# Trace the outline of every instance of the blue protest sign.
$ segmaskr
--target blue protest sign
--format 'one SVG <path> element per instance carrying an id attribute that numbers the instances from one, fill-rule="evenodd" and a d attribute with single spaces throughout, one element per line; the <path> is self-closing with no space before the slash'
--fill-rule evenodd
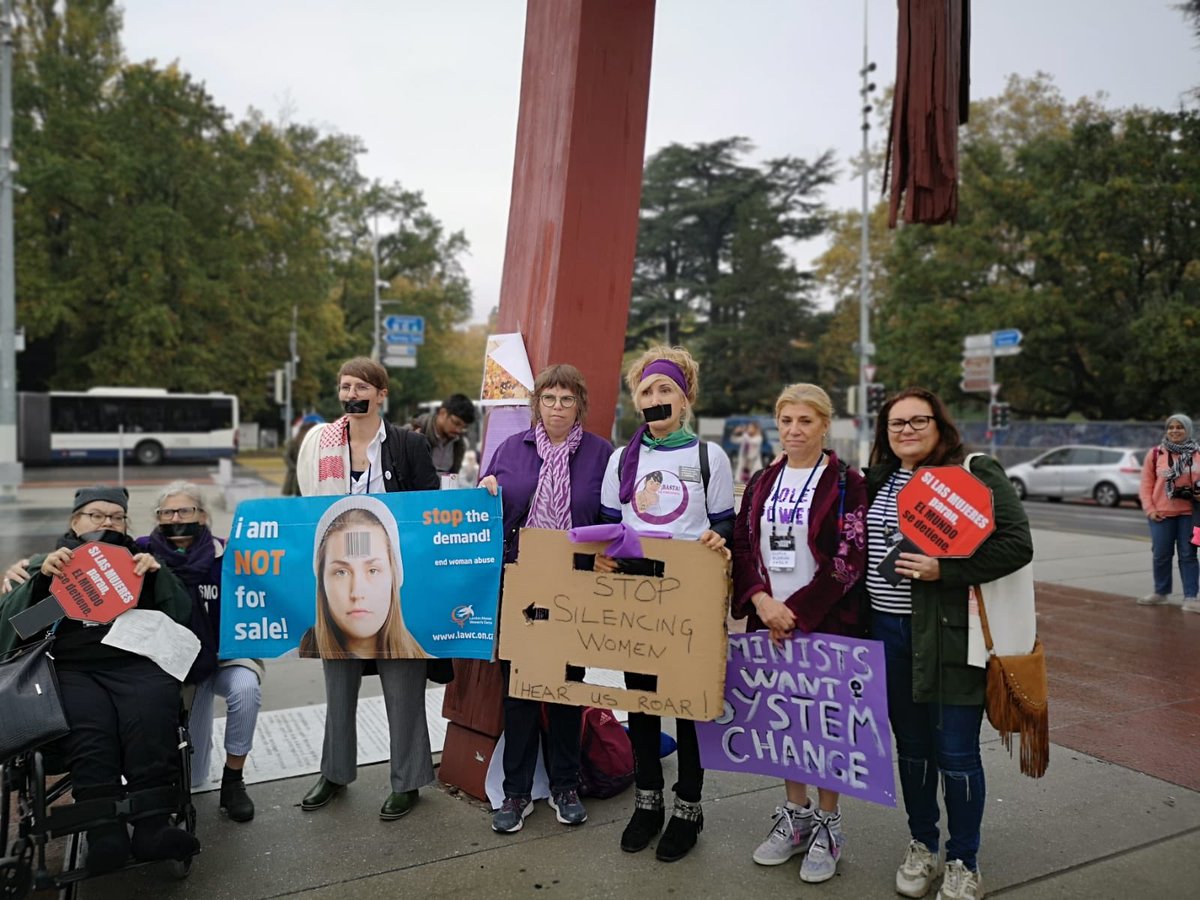
<path id="1" fill-rule="evenodd" d="M 729 636 L 724 713 L 713 722 L 696 722 L 702 766 L 708 769 L 767 775 L 808 784 L 889 806 L 896 806 L 892 743 L 888 717 L 884 650 L 881 642 L 815 633 L 795 636 L 775 647 L 766 631 Z"/>
<path id="2" fill-rule="evenodd" d="M 299 648 L 301 656 L 418 657 L 492 659 L 503 551 L 501 501 L 483 489 L 252 500 L 238 504 L 222 568 L 220 651 L 221 658 L 272 658 Z"/>

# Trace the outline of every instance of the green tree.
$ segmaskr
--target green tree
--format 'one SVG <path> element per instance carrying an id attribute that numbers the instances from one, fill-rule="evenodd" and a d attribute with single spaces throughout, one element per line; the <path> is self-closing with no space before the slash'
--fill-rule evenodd
<path id="1" fill-rule="evenodd" d="M 766 408 L 782 383 L 816 377 L 815 345 L 824 324 L 811 302 L 811 278 L 797 270 L 787 251 L 793 242 L 818 235 L 825 226 L 819 191 L 832 180 L 832 159 L 828 153 L 811 162 L 788 156 L 752 167 L 742 160 L 754 150 L 748 139 L 737 137 L 689 147 L 673 143 L 652 156 L 646 164 L 627 349 L 664 339 L 688 344 L 703 362 L 701 408 L 712 415 Z"/>
<path id="2" fill-rule="evenodd" d="M 974 105 L 962 143 L 961 214 L 957 227 L 909 226 L 899 230 L 875 265 L 883 267 L 883 291 L 877 289 L 873 337 L 878 348 L 879 378 L 890 385 L 924 384 L 951 398 L 983 405 L 984 396 L 959 393 L 961 344 L 963 335 L 1016 326 L 1025 333 L 1022 356 L 998 360 L 997 380 L 1018 415 L 1144 418 L 1189 402 L 1190 389 L 1179 363 L 1200 351 L 1200 329 L 1195 311 L 1200 297 L 1200 230 L 1200 113 L 1104 109 L 1093 99 L 1066 104 L 1046 75 L 1029 80 L 1013 78 L 1003 95 Z"/>

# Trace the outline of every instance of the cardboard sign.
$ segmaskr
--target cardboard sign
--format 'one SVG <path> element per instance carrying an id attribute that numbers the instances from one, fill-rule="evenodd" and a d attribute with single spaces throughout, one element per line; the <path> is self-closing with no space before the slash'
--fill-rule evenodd
<path id="1" fill-rule="evenodd" d="M 603 553 L 605 543 L 572 544 L 564 531 L 522 529 L 519 562 L 506 566 L 501 618 L 500 657 L 511 661 L 509 696 L 573 705 L 591 706 L 699 720 L 710 720 L 722 712 L 727 642 L 726 619 L 730 586 L 729 565 L 723 556 L 695 542 L 642 538 L 645 558 L 663 562 L 662 577 L 627 575 L 575 570 L 573 555 Z M 616 688 L 573 679 L 567 667 L 589 667 L 658 677 L 654 690 Z"/>
<path id="2" fill-rule="evenodd" d="M 962 466 L 920 467 L 896 497 L 900 532 L 915 543 L 924 554 L 935 557 L 969 557 L 995 530 L 992 492 L 988 486 Z"/>
<path id="3" fill-rule="evenodd" d="M 134 574 L 135 565 L 132 555 L 126 548 L 97 542 L 90 542 L 75 549 L 64 567 L 63 575 L 52 580 L 51 592 L 67 617 L 80 621 L 102 624 L 108 623 L 127 610 L 136 606 L 144 578 Z"/>
<path id="4" fill-rule="evenodd" d="M 250 500 L 238 504 L 222 563 L 220 639 L 220 658 L 271 658 L 299 648 L 301 656 L 316 656 L 328 649 L 362 658 L 455 658 L 492 659 L 503 552 L 501 499 L 481 489 Z M 318 615 L 324 616 L 323 631 L 316 626 Z"/>
<path id="5" fill-rule="evenodd" d="M 795 636 L 776 647 L 766 631 L 730 636 L 723 714 L 713 722 L 696 724 L 703 768 L 766 775 L 801 782 L 888 806 L 896 806 L 892 745 L 888 716 L 884 650 L 881 642 L 815 633 Z"/>

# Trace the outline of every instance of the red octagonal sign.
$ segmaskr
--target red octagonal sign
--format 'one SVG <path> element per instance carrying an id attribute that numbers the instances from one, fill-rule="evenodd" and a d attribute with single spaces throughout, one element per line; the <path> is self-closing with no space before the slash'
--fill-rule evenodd
<path id="1" fill-rule="evenodd" d="M 53 579 L 51 591 L 68 617 L 76 620 L 97 623 L 108 623 L 127 610 L 136 606 L 144 578 L 134 574 L 135 564 L 127 548 L 95 542 L 89 542 L 74 550 L 64 567 L 64 575 Z"/>
<path id="2" fill-rule="evenodd" d="M 920 467 L 896 497 L 900 532 L 915 543 L 924 554 L 935 557 L 969 557 L 995 529 L 992 491 L 988 486 L 962 466 Z"/>

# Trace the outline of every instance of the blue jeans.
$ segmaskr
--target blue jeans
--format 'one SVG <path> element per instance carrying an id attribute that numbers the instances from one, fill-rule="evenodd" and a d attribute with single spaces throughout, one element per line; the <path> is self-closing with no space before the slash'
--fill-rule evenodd
<path id="1" fill-rule="evenodd" d="M 910 616 L 872 612 L 872 636 L 884 643 L 887 672 L 889 718 L 896 741 L 900 782 L 911 835 L 936 854 L 939 847 L 938 777 L 940 773 L 948 824 L 947 861 L 959 859 L 971 870 L 976 870 L 981 824 L 985 802 L 985 783 L 979 741 L 983 707 L 914 702 L 912 675 L 912 625 Z"/>
<path id="2" fill-rule="evenodd" d="M 1184 596 L 1190 598 L 1197 597 L 1200 566 L 1197 559 L 1197 547 L 1191 543 L 1193 516 L 1180 515 L 1167 518 L 1160 521 L 1149 520 L 1152 548 L 1154 593 L 1166 596 L 1172 592 L 1172 576 L 1171 565 L 1173 556 L 1178 552 L 1178 567 Z"/>

